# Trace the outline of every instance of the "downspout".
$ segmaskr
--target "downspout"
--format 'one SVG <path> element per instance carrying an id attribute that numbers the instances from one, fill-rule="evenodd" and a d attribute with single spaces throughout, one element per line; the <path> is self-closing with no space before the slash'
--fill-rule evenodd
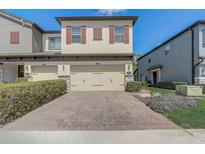
<path id="1" fill-rule="evenodd" d="M 192 38 L 191 43 L 192 45 L 191 50 L 192 64 L 192 85 L 196 84 L 195 83 L 195 72 L 194 59 L 194 31 L 191 27 L 191 33 L 192 35 L 191 40 Z"/>

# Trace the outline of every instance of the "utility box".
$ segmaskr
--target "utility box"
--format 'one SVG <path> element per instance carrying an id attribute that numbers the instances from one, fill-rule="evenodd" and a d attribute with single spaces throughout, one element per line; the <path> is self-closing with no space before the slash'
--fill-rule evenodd
<path id="1" fill-rule="evenodd" d="M 201 86 L 185 85 L 177 85 L 176 88 L 176 94 L 184 96 L 202 96 L 203 94 L 202 95 L 203 87 Z"/>

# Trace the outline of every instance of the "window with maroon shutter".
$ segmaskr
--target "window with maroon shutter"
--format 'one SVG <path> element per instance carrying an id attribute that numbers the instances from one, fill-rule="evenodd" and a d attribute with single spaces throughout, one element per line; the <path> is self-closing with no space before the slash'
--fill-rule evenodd
<path id="1" fill-rule="evenodd" d="M 81 42 L 82 44 L 86 44 L 86 26 L 82 26 L 81 29 Z"/>
<path id="2" fill-rule="evenodd" d="M 73 44 L 74 43 L 81 43 L 82 40 L 81 39 L 82 30 L 80 26 L 72 26 L 72 40 L 71 38 Z"/>
<path id="3" fill-rule="evenodd" d="M 129 27 L 130 26 L 126 25 L 124 27 L 124 42 L 125 44 L 129 44 Z"/>
<path id="4" fill-rule="evenodd" d="M 66 44 L 71 44 L 72 40 L 72 27 L 71 26 L 67 26 L 66 29 Z"/>
<path id="5" fill-rule="evenodd" d="M 11 32 L 10 35 L 10 43 L 13 44 L 19 44 L 19 32 Z"/>
<path id="6" fill-rule="evenodd" d="M 114 43 L 114 36 L 115 30 L 114 26 L 110 25 L 109 28 L 109 43 L 112 44 Z"/>
<path id="7" fill-rule="evenodd" d="M 96 41 L 102 40 L 102 28 L 93 28 L 93 40 Z"/>
<path id="8" fill-rule="evenodd" d="M 118 43 L 124 43 L 124 26 L 115 26 L 114 40 L 116 40 L 113 42 Z"/>

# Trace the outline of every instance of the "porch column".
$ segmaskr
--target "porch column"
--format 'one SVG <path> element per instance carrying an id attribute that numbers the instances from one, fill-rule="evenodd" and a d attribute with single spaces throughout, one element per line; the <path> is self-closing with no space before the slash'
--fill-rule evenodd
<path id="1" fill-rule="evenodd" d="M 162 81 L 161 80 L 161 70 L 159 70 L 158 73 L 158 82 Z"/>
<path id="2" fill-rule="evenodd" d="M 58 67 L 58 79 L 61 79 L 66 80 L 67 86 L 67 90 L 69 93 L 70 89 L 70 65 L 66 64 L 65 65 L 63 64 L 59 64 Z"/>
<path id="3" fill-rule="evenodd" d="M 153 84 L 153 72 L 150 72 L 151 84 Z"/>
<path id="4" fill-rule="evenodd" d="M 134 81 L 133 69 L 133 65 L 131 64 L 125 64 L 125 86 L 126 84 L 126 83 L 130 81 Z"/>
<path id="5" fill-rule="evenodd" d="M 27 80 L 30 81 L 32 80 L 32 74 L 30 73 L 32 73 L 31 69 L 31 65 L 24 65 L 24 76 L 29 79 Z"/>

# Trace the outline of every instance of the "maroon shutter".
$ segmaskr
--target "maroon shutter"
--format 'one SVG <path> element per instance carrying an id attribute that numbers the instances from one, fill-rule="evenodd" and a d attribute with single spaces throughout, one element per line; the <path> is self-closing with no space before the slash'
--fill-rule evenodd
<path id="1" fill-rule="evenodd" d="M 71 44 L 72 42 L 72 27 L 71 26 L 67 26 L 66 29 L 66 44 Z"/>
<path id="2" fill-rule="evenodd" d="M 102 40 L 102 28 L 94 28 L 93 33 L 93 40 Z"/>
<path id="3" fill-rule="evenodd" d="M 109 26 L 109 43 L 112 44 L 114 43 L 114 35 L 115 31 L 114 26 L 110 25 L 112 26 Z"/>
<path id="4" fill-rule="evenodd" d="M 86 44 L 86 26 L 82 26 L 81 29 L 81 42 L 82 44 Z"/>
<path id="5" fill-rule="evenodd" d="M 124 27 L 124 42 L 125 44 L 129 44 L 129 26 L 127 25 L 125 26 Z"/>
<path id="6" fill-rule="evenodd" d="M 13 44 L 19 44 L 19 32 L 11 32 L 10 35 L 10 43 Z"/>

